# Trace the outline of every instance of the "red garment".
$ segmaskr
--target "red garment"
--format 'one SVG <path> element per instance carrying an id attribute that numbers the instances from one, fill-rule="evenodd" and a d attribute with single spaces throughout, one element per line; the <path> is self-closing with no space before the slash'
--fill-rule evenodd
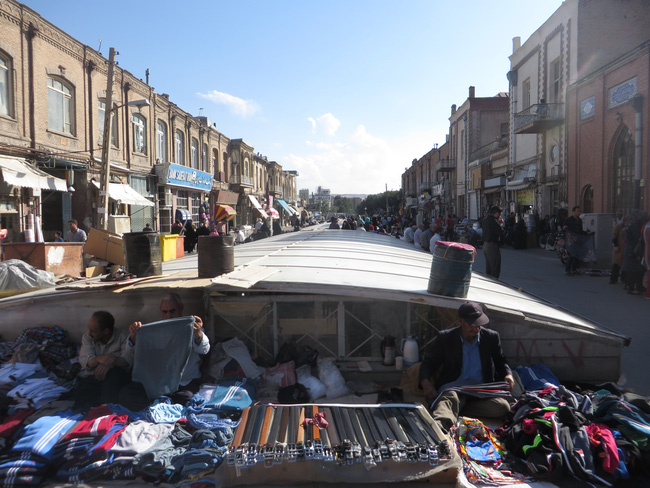
<path id="1" fill-rule="evenodd" d="M 589 436 L 591 445 L 601 449 L 596 449 L 596 454 L 602 461 L 603 470 L 608 473 L 612 474 L 618 469 L 620 462 L 618 454 L 618 449 L 613 435 L 609 428 L 604 424 L 598 423 L 593 423 L 584 426 Z"/>
<path id="2" fill-rule="evenodd" d="M 6 417 L 4 421 L 0 425 L 0 437 L 9 438 L 22 426 L 23 420 L 33 414 L 37 410 L 33 408 L 29 408 L 27 409 L 22 409 L 18 410 L 10 416 Z"/>
<path id="3" fill-rule="evenodd" d="M 107 434 L 115 423 L 121 423 L 126 424 L 128 421 L 128 415 L 115 415 L 106 405 L 92 408 L 84 419 L 79 422 L 64 438 L 66 440 L 82 437 L 90 437 L 103 436 Z"/>

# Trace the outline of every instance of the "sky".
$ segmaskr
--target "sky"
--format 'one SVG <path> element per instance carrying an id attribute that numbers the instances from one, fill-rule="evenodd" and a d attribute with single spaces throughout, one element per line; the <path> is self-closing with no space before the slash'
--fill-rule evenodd
<path id="1" fill-rule="evenodd" d="M 513 37 L 520 36 L 522 43 L 563 3 L 559 0 L 485 2 L 481 0 L 169 0 L 147 1 L 29 0 L 23 2 L 53 24 L 108 57 L 109 46 L 116 48 L 118 65 L 142 80 L 150 69 L 150 83 L 157 93 L 168 93 L 172 102 L 191 115 L 206 115 L 221 133 L 232 139 L 242 138 L 270 161 L 277 161 L 286 170 L 298 170 L 298 189 L 329 188 L 333 194 L 371 194 L 400 189 L 402 172 L 435 145 L 445 143 L 452 103 L 459 106 L 467 99 L 469 86 L 476 86 L 476 97 L 489 97 L 508 90 L 507 74 Z"/>

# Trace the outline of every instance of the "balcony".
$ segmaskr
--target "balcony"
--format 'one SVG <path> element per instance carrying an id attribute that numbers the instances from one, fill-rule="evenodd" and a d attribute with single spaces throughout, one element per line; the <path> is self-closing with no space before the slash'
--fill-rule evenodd
<path id="1" fill-rule="evenodd" d="M 532 134 L 541 133 L 558 126 L 564 122 L 564 104 L 554 103 L 550 104 L 539 104 L 533 105 L 522 111 L 514 115 L 513 127 L 515 134 Z"/>
<path id="2" fill-rule="evenodd" d="M 445 160 L 441 160 L 436 163 L 436 171 L 439 172 L 453 172 L 456 168 L 456 161 L 452 159 L 443 159 Z"/>
<path id="3" fill-rule="evenodd" d="M 237 185 L 244 187 L 248 187 L 252 188 L 253 186 L 253 178 L 248 176 L 236 175 L 232 175 L 230 178 L 230 184 Z"/>
<path id="4" fill-rule="evenodd" d="M 418 187 L 420 193 L 425 192 L 429 193 L 431 188 L 431 184 L 427 182 L 425 183 L 420 183 Z"/>
<path id="5" fill-rule="evenodd" d="M 275 195 L 273 196 L 282 197 L 283 193 L 283 189 L 282 185 L 269 185 L 268 188 L 269 193 Z"/>

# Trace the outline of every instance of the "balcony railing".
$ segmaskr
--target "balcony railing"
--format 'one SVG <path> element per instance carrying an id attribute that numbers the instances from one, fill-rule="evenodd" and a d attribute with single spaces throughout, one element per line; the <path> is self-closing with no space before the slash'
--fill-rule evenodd
<path id="1" fill-rule="evenodd" d="M 230 183 L 236 185 L 244 186 L 249 187 L 253 187 L 253 178 L 248 176 L 236 175 L 232 175 L 230 178 Z"/>
<path id="2" fill-rule="evenodd" d="M 453 171 L 456 167 L 456 161 L 452 159 L 443 159 L 445 160 L 441 160 L 436 163 L 436 171 L 441 171 L 446 172 Z"/>
<path id="3" fill-rule="evenodd" d="M 269 188 L 269 192 L 274 194 L 276 196 L 282 196 L 283 192 L 283 187 L 280 185 L 269 185 L 268 190 Z"/>
<path id="4" fill-rule="evenodd" d="M 543 104 L 535 104 L 520 112 L 514 115 L 513 128 L 515 133 L 519 134 L 532 133 L 540 133 L 560 125 L 564 122 L 564 104 L 557 103 Z"/>

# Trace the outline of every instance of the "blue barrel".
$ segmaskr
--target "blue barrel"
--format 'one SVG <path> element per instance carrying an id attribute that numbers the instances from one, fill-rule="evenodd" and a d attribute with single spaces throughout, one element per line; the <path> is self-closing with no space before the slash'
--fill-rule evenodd
<path id="1" fill-rule="evenodd" d="M 463 298 L 467 297 L 471 277 L 472 265 L 476 254 L 476 250 L 473 246 L 461 243 L 442 241 L 438 241 L 435 245 L 429 282 L 427 291 L 433 294 Z"/>
<path id="2" fill-rule="evenodd" d="M 162 261 L 159 234 L 154 232 L 133 232 L 123 234 L 122 237 L 125 260 L 125 265 L 126 271 L 138 277 L 157 276 L 162 274 Z"/>

